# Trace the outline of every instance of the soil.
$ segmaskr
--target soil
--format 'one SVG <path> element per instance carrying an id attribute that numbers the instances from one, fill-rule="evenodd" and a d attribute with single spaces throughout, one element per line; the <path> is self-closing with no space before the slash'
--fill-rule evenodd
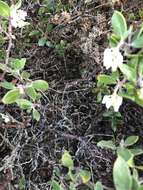
<path id="1" fill-rule="evenodd" d="M 76 167 L 82 167 L 92 171 L 92 181 L 99 180 L 109 189 L 113 189 L 112 170 L 113 165 L 116 155 L 111 151 L 97 147 L 97 143 L 101 140 L 109 140 L 116 136 L 116 143 L 119 144 L 121 140 L 130 135 L 138 135 L 140 139 L 138 146 L 143 147 L 143 142 L 142 137 L 143 133 L 142 129 L 143 123 L 143 109 L 128 101 L 125 102 L 121 109 L 122 117 L 122 121 L 118 124 L 116 133 L 114 133 L 111 127 L 111 120 L 103 116 L 106 111 L 105 107 L 98 102 L 93 90 L 96 85 L 96 79 L 98 74 L 104 71 L 102 64 L 103 51 L 108 45 L 107 36 L 110 32 L 110 21 L 114 8 L 120 10 L 126 15 L 135 11 L 137 12 L 143 8 L 142 0 L 128 1 L 122 4 L 117 4 L 113 7 L 105 0 L 91 0 L 88 5 L 81 0 L 74 4 L 73 9 L 70 13 L 70 21 L 62 20 L 57 23 L 55 27 L 48 37 L 54 41 L 66 40 L 71 45 L 62 56 L 52 48 L 46 47 L 39 47 L 35 39 L 30 40 L 30 47 L 22 48 L 20 52 L 13 49 L 13 56 L 27 57 L 27 64 L 26 69 L 31 72 L 33 79 L 43 79 L 49 82 L 49 90 L 43 94 L 39 110 L 41 114 L 41 119 L 38 123 L 25 113 L 20 111 L 17 107 L 0 105 L 0 112 L 5 113 L 9 113 L 18 122 L 12 121 L 7 124 L 2 123 L 0 130 L 0 190 L 10 189 L 19 190 L 19 181 L 24 178 L 23 189 L 28 190 L 43 190 L 50 189 L 48 184 L 53 173 L 53 168 L 61 163 L 59 161 L 64 150 L 68 150 L 73 157 Z M 34 10 L 31 1 L 25 1 L 25 9 L 27 9 L 29 16 L 29 20 L 33 19 L 35 23 L 38 23 L 40 17 L 36 17 L 36 7 Z M 16 46 L 20 47 L 23 39 L 16 42 Z M 143 161 L 141 156 L 136 162 L 141 165 Z M 59 166 L 63 176 L 66 169 Z M 50 17 L 49 22 L 54 22 L 54 15 Z M 133 23 L 138 23 L 138 14 L 136 19 Z M 141 171 L 140 175 L 142 180 L 143 174 Z M 88 189 L 86 186 L 81 189 Z"/>

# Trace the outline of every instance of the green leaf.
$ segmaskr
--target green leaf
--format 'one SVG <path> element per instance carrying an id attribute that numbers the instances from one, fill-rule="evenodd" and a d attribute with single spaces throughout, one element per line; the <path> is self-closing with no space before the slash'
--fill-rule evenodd
<path id="1" fill-rule="evenodd" d="M 34 108 L 32 114 L 34 119 L 37 121 L 41 120 L 40 119 L 40 113 L 35 109 Z"/>
<path id="2" fill-rule="evenodd" d="M 40 31 L 38 30 L 32 30 L 29 34 L 30 37 L 37 36 L 41 35 L 40 34 Z"/>
<path id="3" fill-rule="evenodd" d="M 126 21 L 124 17 L 119 11 L 115 11 L 113 15 L 111 20 L 112 24 L 113 32 L 118 36 L 123 39 L 125 38 L 125 34 L 127 33 L 127 25 Z"/>
<path id="4" fill-rule="evenodd" d="M 143 154 L 143 149 L 135 148 L 134 149 L 130 149 L 130 152 L 135 156 L 137 156 Z"/>
<path id="5" fill-rule="evenodd" d="M 19 99 L 17 100 L 16 101 L 17 105 L 22 109 L 24 110 L 32 108 L 32 103 L 29 101 L 25 99 Z"/>
<path id="6" fill-rule="evenodd" d="M 46 43 L 47 39 L 45 38 L 41 38 L 40 40 L 39 38 L 38 44 L 39 46 L 43 46 L 47 44 Z"/>
<path id="7" fill-rule="evenodd" d="M 10 15 L 10 8 L 7 3 L 6 3 L 2 1 L 0 1 L 0 16 L 8 18 Z"/>
<path id="8" fill-rule="evenodd" d="M 134 82 L 135 84 L 136 80 L 136 74 L 135 70 L 131 67 L 127 66 L 129 65 L 123 64 L 119 67 L 121 71 L 121 72 L 126 76 L 128 80 Z"/>
<path id="9" fill-rule="evenodd" d="M 143 186 L 141 186 L 137 189 L 139 190 L 143 190 Z"/>
<path id="10" fill-rule="evenodd" d="M 131 190 L 132 184 L 132 177 L 128 166 L 126 162 L 123 158 L 119 156 L 115 162 L 113 169 L 113 176 L 114 182 L 116 189 L 117 190 Z"/>
<path id="11" fill-rule="evenodd" d="M 28 71 L 24 71 L 21 73 L 21 77 L 26 80 L 30 78 L 30 73 L 26 72 Z"/>
<path id="12" fill-rule="evenodd" d="M 119 147 L 117 150 L 117 154 L 125 160 L 126 162 L 133 158 L 133 156 L 131 152 L 129 151 L 131 150 L 127 150 L 129 149 Z"/>
<path id="13" fill-rule="evenodd" d="M 73 162 L 72 158 L 68 151 L 65 150 L 63 155 L 62 156 L 61 161 L 62 165 L 71 169 L 72 169 L 74 165 Z"/>
<path id="14" fill-rule="evenodd" d="M 137 136 L 131 136 L 129 137 L 125 140 L 124 145 L 127 146 L 125 147 L 130 146 L 136 143 L 139 139 L 139 137 Z"/>
<path id="15" fill-rule="evenodd" d="M 142 48 L 143 46 L 143 35 L 138 37 L 134 40 L 133 41 L 131 44 L 131 46 L 135 47 L 136 48 Z"/>
<path id="16" fill-rule="evenodd" d="M 116 84 L 117 80 L 116 82 L 116 78 L 113 77 L 108 75 L 102 74 L 101 73 L 98 77 L 98 83 L 106 85 L 109 84 Z"/>
<path id="17" fill-rule="evenodd" d="M 105 141 L 107 140 L 102 140 L 98 142 L 97 145 L 98 147 L 105 148 L 113 150 L 116 150 L 116 147 L 114 143 L 112 142 L 114 141 L 109 140 Z"/>
<path id="18" fill-rule="evenodd" d="M 33 87 L 29 87 L 25 88 L 25 91 L 28 96 L 29 96 L 34 102 L 37 96 L 37 93 Z"/>
<path id="19" fill-rule="evenodd" d="M 44 91 L 48 90 L 49 86 L 47 82 L 43 80 L 37 80 L 32 83 L 33 88 L 36 88 L 34 89 Z"/>
<path id="20" fill-rule="evenodd" d="M 12 60 L 11 65 L 11 67 L 15 70 L 20 70 L 24 68 L 26 61 L 26 59 L 24 58 L 20 59 L 16 59 Z"/>
<path id="21" fill-rule="evenodd" d="M 15 102 L 20 96 L 20 91 L 18 89 L 14 89 L 9 91 L 4 95 L 4 96 L 2 100 L 3 103 L 6 104 L 10 104 Z"/>
<path id="22" fill-rule="evenodd" d="M 0 86 L 6 89 L 11 90 L 15 88 L 15 87 L 11 82 L 3 81 L 5 82 L 0 82 Z"/>
<path id="23" fill-rule="evenodd" d="M 81 170 L 80 172 L 80 176 L 82 180 L 82 181 L 84 184 L 89 182 L 89 181 L 91 177 L 91 175 L 89 171 L 85 170 Z"/>
<path id="24" fill-rule="evenodd" d="M 63 190 L 57 181 L 53 180 L 51 186 L 52 184 L 52 190 Z"/>
<path id="25" fill-rule="evenodd" d="M 103 190 L 103 188 L 102 183 L 98 181 L 98 183 L 97 181 L 94 187 L 94 190 Z"/>
<path id="26" fill-rule="evenodd" d="M 133 177 L 135 176 L 132 176 L 132 188 L 130 189 L 134 190 L 138 190 L 139 186 L 139 181 L 138 180 Z"/>
<path id="27" fill-rule="evenodd" d="M 114 34 L 113 33 L 110 37 L 109 35 L 109 39 L 108 37 L 110 47 L 116 47 L 118 44 L 120 40 L 120 38 L 117 38 L 119 37 Z"/>

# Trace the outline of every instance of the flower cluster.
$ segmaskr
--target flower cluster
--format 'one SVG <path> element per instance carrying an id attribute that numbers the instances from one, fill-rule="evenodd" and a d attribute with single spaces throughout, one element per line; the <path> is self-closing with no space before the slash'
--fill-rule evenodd
<path id="1" fill-rule="evenodd" d="M 111 68 L 113 70 L 111 71 L 116 71 L 118 67 L 120 67 L 123 63 L 123 57 L 121 53 L 120 52 L 118 47 L 112 47 L 114 48 L 109 48 L 105 49 L 104 54 L 104 59 L 103 61 L 104 65 L 106 68 L 107 69 Z"/>
<path id="2" fill-rule="evenodd" d="M 11 25 L 15 28 L 21 28 L 25 26 L 26 24 L 27 26 L 27 22 L 25 22 L 25 21 L 27 14 L 27 12 L 20 9 L 18 10 L 16 9 L 12 9 L 10 13 L 11 21 Z"/>
<path id="3" fill-rule="evenodd" d="M 115 112 L 118 112 L 120 106 L 121 106 L 123 99 L 123 98 L 116 93 L 111 94 L 113 95 L 105 95 L 103 98 L 102 103 L 105 104 L 107 109 L 110 109 L 108 108 L 113 107 Z"/>
<path id="4" fill-rule="evenodd" d="M 104 56 L 103 63 L 106 68 L 106 69 L 110 69 L 111 68 L 113 72 L 117 70 L 117 68 L 121 66 L 123 63 L 123 57 L 119 49 L 119 47 L 112 47 L 114 48 L 109 48 L 105 49 L 104 54 Z M 117 90 L 116 89 L 112 95 L 105 95 L 103 98 L 102 103 L 105 104 L 107 109 L 110 109 L 108 108 L 113 107 L 115 112 L 118 112 L 120 106 L 121 106 L 123 99 L 122 97 L 117 94 Z"/>

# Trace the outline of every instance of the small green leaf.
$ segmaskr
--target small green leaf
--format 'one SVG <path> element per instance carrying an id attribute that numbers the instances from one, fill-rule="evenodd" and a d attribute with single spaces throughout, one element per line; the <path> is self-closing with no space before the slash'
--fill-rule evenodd
<path id="1" fill-rule="evenodd" d="M 52 190 L 63 190 L 63 188 L 61 188 L 61 187 L 57 181 L 53 180 L 51 186 L 52 184 Z"/>
<path id="2" fill-rule="evenodd" d="M 14 89 L 9 91 L 4 95 L 4 96 L 2 100 L 3 103 L 6 104 L 10 104 L 15 102 L 20 96 L 20 91 L 18 89 Z"/>
<path id="3" fill-rule="evenodd" d="M 143 48 L 143 35 L 138 37 L 131 43 L 131 47 L 132 46 L 136 48 Z"/>
<path id="4" fill-rule="evenodd" d="M 113 31 L 115 34 L 116 35 L 123 39 L 125 38 L 125 34 L 127 33 L 127 25 L 126 21 L 124 17 L 119 11 L 115 11 L 112 17 L 111 23 L 112 22 Z"/>
<path id="5" fill-rule="evenodd" d="M 32 115 L 33 113 L 33 118 L 37 121 L 41 120 L 40 119 L 40 113 L 35 109 L 33 109 Z"/>
<path id="6" fill-rule="evenodd" d="M 29 101 L 25 99 L 20 99 L 16 100 L 17 105 L 22 109 L 24 110 L 29 109 L 32 107 L 32 103 Z"/>
<path id="7" fill-rule="evenodd" d="M 26 80 L 30 78 L 30 73 L 26 72 L 28 71 L 24 71 L 21 73 L 21 77 Z"/>
<path id="8" fill-rule="evenodd" d="M 3 81 L 5 82 L 0 82 L 0 86 L 6 89 L 11 90 L 15 88 L 15 87 L 11 82 Z"/>
<path id="9" fill-rule="evenodd" d="M 130 152 L 135 156 L 137 156 L 143 154 L 143 149 L 136 148 L 134 149 L 130 149 Z"/>
<path id="10" fill-rule="evenodd" d="M 135 70 L 131 67 L 125 64 L 122 64 L 120 67 L 121 72 L 126 76 L 128 80 L 134 82 L 135 84 L 136 80 L 136 74 Z"/>
<path id="11" fill-rule="evenodd" d="M 107 140 L 102 140 L 98 142 L 97 145 L 98 147 L 105 148 L 113 150 L 116 150 L 116 147 L 114 143 L 112 142 L 114 141 L 109 140 L 105 141 Z"/>
<path id="12" fill-rule="evenodd" d="M 125 140 L 124 145 L 127 146 L 125 147 L 130 146 L 136 143 L 139 139 L 139 137 L 137 136 L 131 136 L 129 137 Z"/>
<path id="13" fill-rule="evenodd" d="M 94 187 L 94 190 L 103 190 L 103 186 L 101 182 L 98 181 L 98 183 L 97 181 Z"/>
<path id="14" fill-rule="evenodd" d="M 100 74 L 98 77 L 98 83 L 107 85 L 108 84 L 116 84 L 117 80 L 116 82 L 116 78 L 114 78 L 111 76 L 103 74 Z"/>
<path id="15" fill-rule="evenodd" d="M 74 165 L 73 162 L 72 158 L 68 151 L 65 150 L 63 155 L 62 156 L 61 161 L 62 165 L 71 169 L 72 169 Z"/>
<path id="16" fill-rule="evenodd" d="M 30 37 L 37 36 L 41 35 L 40 34 L 40 31 L 38 30 L 32 30 L 29 34 Z"/>
<path id="17" fill-rule="evenodd" d="M 85 170 L 81 170 L 80 172 L 80 176 L 82 180 L 83 183 L 88 183 L 91 177 L 90 172 Z"/>
<path id="18" fill-rule="evenodd" d="M 25 87 L 25 91 L 28 96 L 29 96 L 34 102 L 37 96 L 37 93 L 33 87 L 31 86 L 26 88 Z"/>
<path id="19" fill-rule="evenodd" d="M 39 38 L 38 44 L 39 46 L 43 46 L 47 44 L 46 43 L 47 39 L 45 38 L 41 38 L 40 40 Z"/>
<path id="20" fill-rule="evenodd" d="M 6 3 L 2 1 L 0 1 L 0 16 L 8 18 L 10 15 L 10 8 L 7 3 Z"/>
<path id="21" fill-rule="evenodd" d="M 113 176 L 114 182 L 116 189 L 117 190 L 131 190 L 132 184 L 132 177 L 128 166 L 126 162 L 123 158 L 119 156 L 115 162 L 113 169 Z"/>
<path id="22" fill-rule="evenodd" d="M 12 60 L 11 65 L 11 67 L 15 70 L 20 70 L 24 68 L 26 61 L 26 59 L 24 58 L 20 59 L 16 59 Z"/>
<path id="23" fill-rule="evenodd" d="M 36 88 L 34 89 L 44 91 L 48 90 L 49 85 L 48 84 L 46 81 L 42 80 L 37 80 L 32 83 L 33 88 Z"/>

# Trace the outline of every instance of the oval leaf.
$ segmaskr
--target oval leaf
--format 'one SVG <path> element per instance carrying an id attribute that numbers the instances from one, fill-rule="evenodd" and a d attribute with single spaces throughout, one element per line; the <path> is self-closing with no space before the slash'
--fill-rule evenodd
<path id="1" fill-rule="evenodd" d="M 49 86 L 47 82 L 43 80 L 37 80 L 33 82 L 32 85 L 36 90 L 46 91 L 47 90 Z"/>
<path id="2" fill-rule="evenodd" d="M 98 147 L 105 148 L 113 150 L 116 150 L 116 147 L 114 143 L 112 142 L 114 141 L 108 140 L 109 141 L 103 140 L 97 143 L 97 145 Z"/>
<path id="3" fill-rule="evenodd" d="M 30 109 L 32 107 L 32 103 L 29 101 L 25 99 L 18 99 L 16 102 L 17 104 L 20 108 L 25 110 L 26 109 Z"/>
<path id="4" fill-rule="evenodd" d="M 142 48 L 143 46 L 143 35 L 139 37 L 134 40 L 131 44 L 131 46 L 135 47 L 136 48 Z"/>
<path id="5" fill-rule="evenodd" d="M 0 16 L 8 18 L 10 15 L 10 8 L 7 3 L 6 3 L 2 1 L 0 1 Z"/>
<path id="6" fill-rule="evenodd" d="M 103 188 L 102 183 L 98 181 L 98 183 L 97 181 L 94 187 L 94 190 L 103 190 Z"/>
<path id="7" fill-rule="evenodd" d="M 127 138 L 124 143 L 125 146 L 130 146 L 136 143 L 139 139 L 139 137 L 137 136 L 131 136 Z"/>
<path id="8" fill-rule="evenodd" d="M 65 150 L 63 155 L 62 156 L 61 161 L 62 165 L 71 169 L 72 169 L 74 164 L 73 163 L 72 157 L 71 156 L 68 151 Z"/>
<path id="9" fill-rule="evenodd" d="M 86 183 L 90 180 L 91 176 L 89 171 L 85 170 L 81 170 L 80 172 L 80 176 L 82 180 L 83 183 Z"/>
<path id="10" fill-rule="evenodd" d="M 0 82 L 0 86 L 6 89 L 11 90 L 15 88 L 15 87 L 11 82 L 3 81 L 5 82 Z"/>
<path id="11" fill-rule="evenodd" d="M 125 76 L 126 76 L 129 81 L 136 82 L 136 74 L 135 70 L 131 67 L 125 64 L 123 64 L 119 67 L 121 71 Z"/>
<path id="12" fill-rule="evenodd" d="M 113 169 L 113 176 L 114 182 L 116 189 L 117 190 L 131 190 L 132 184 L 132 177 L 128 166 L 126 162 L 123 158 L 119 156 L 115 162 Z"/>
<path id="13" fill-rule="evenodd" d="M 6 93 L 2 100 L 3 103 L 6 104 L 10 104 L 15 102 L 20 96 L 20 91 L 17 89 L 13 89 L 15 90 L 11 90 Z"/>
<path id="14" fill-rule="evenodd" d="M 113 32 L 118 36 L 121 38 L 124 38 L 126 33 L 127 33 L 127 25 L 126 21 L 124 17 L 119 11 L 115 11 L 112 17 L 111 23 L 112 21 Z"/>
<path id="15" fill-rule="evenodd" d="M 29 87 L 25 88 L 25 91 L 28 96 L 34 101 L 36 99 L 37 95 L 37 94 L 34 88 L 32 87 Z"/>
<path id="16" fill-rule="evenodd" d="M 11 67 L 15 70 L 20 70 L 24 68 L 26 61 L 26 59 L 24 58 L 20 59 L 14 59 L 11 63 Z"/>
<path id="17" fill-rule="evenodd" d="M 40 119 L 40 113 L 35 109 L 34 108 L 32 114 L 34 119 L 37 121 L 41 120 Z"/>

